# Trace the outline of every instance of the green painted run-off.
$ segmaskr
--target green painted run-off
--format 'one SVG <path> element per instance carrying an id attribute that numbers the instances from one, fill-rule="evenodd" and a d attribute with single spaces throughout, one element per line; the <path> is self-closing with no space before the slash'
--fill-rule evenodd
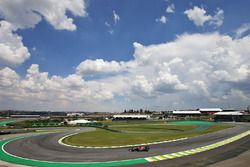
<path id="1" fill-rule="evenodd" d="M 197 125 L 198 127 L 190 131 L 192 131 L 197 132 L 206 130 L 210 128 L 211 126 L 216 124 L 215 122 L 201 121 L 173 121 L 175 122 L 170 122 L 170 124 L 181 125 Z"/>
<path id="2" fill-rule="evenodd" d="M 102 162 L 92 162 L 86 163 L 82 162 L 53 162 L 34 160 L 29 159 L 13 156 L 7 153 L 5 153 L 3 148 L 6 143 L 19 139 L 26 137 L 29 137 L 27 136 L 20 136 L 22 137 L 17 137 L 1 141 L 0 142 L 1 149 L 0 152 L 0 160 L 6 161 L 12 163 L 24 165 L 42 167 L 103 167 L 118 166 L 131 165 L 145 163 L 149 163 L 143 158 L 127 160 L 116 161 Z"/>
<path id="3" fill-rule="evenodd" d="M 8 123 L 16 122 L 16 120 L 13 120 L 9 121 L 2 121 L 1 120 L 0 125 L 10 124 Z"/>
<path id="4" fill-rule="evenodd" d="M 212 125 L 217 124 L 215 122 L 201 121 L 173 121 L 175 122 L 170 122 L 170 124 L 185 125 Z"/>

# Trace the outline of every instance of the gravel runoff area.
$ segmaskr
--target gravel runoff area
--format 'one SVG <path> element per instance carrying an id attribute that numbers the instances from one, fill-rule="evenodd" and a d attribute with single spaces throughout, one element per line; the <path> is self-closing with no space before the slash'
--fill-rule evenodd
<path id="1" fill-rule="evenodd" d="M 127 149 L 80 149 L 70 148 L 63 146 L 59 145 L 55 140 L 69 133 L 69 132 L 58 133 L 54 134 L 50 134 L 35 136 L 14 141 L 6 145 L 5 149 L 12 154 L 17 155 L 23 157 L 42 160 L 55 161 L 83 162 L 96 161 L 105 161 L 127 159 L 141 157 L 145 157 L 149 156 L 158 155 L 174 152 L 181 151 L 206 145 L 231 137 L 247 130 L 249 130 L 249 125 L 238 125 L 234 128 L 209 134 L 199 136 L 180 142 L 169 143 L 165 144 L 161 144 L 151 147 L 150 152 L 146 153 L 138 153 L 128 154 Z M 159 163 L 166 163 L 172 160 L 162 161 Z M 184 158 L 196 156 L 196 155 L 191 156 L 183 157 Z M 32 155 L 28 154 L 28 152 L 32 152 Z M 178 160 L 179 158 L 175 159 Z"/>

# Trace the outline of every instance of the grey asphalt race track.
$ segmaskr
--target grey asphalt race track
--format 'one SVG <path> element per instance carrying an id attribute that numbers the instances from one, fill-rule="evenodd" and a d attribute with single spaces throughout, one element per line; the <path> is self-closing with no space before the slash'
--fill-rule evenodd
<path id="1" fill-rule="evenodd" d="M 4 149 L 11 154 L 26 158 L 41 160 L 49 161 L 68 162 L 99 162 L 121 160 L 140 158 L 150 156 L 161 155 L 163 154 L 181 151 L 211 144 L 236 135 L 246 131 L 250 129 L 250 124 L 237 124 L 236 127 L 213 133 L 207 134 L 176 142 L 153 145 L 149 146 L 151 148 L 149 152 L 128 152 L 128 148 L 104 149 L 97 149 L 77 148 L 69 147 L 61 145 L 57 142 L 60 138 L 71 133 L 75 133 L 76 131 L 71 129 L 70 131 L 42 135 L 30 137 L 13 141 L 5 145 Z M 93 130 L 93 128 L 84 128 L 79 131 L 89 131 Z"/>
<path id="2" fill-rule="evenodd" d="M 204 166 L 213 167 L 245 167 L 249 166 L 250 162 L 249 156 L 250 154 L 250 135 L 239 140 L 234 142 L 214 149 L 196 154 L 179 158 L 164 160 L 166 161 L 161 161 L 153 162 L 149 164 L 143 164 L 131 165 L 128 167 L 206 167 Z"/>

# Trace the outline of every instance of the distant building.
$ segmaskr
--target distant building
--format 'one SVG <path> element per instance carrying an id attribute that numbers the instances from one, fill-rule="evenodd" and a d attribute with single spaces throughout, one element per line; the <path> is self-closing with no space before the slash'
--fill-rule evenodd
<path id="1" fill-rule="evenodd" d="M 67 113 L 67 117 L 82 117 L 86 114 L 81 113 Z"/>
<path id="2" fill-rule="evenodd" d="M 146 120 L 151 118 L 150 115 L 134 115 L 130 114 L 132 115 L 113 115 L 113 120 Z"/>
<path id="3" fill-rule="evenodd" d="M 200 111 L 202 115 L 208 115 L 213 114 L 218 112 L 222 112 L 223 110 L 220 108 L 199 108 L 198 111 Z"/>
<path id="4" fill-rule="evenodd" d="M 78 119 L 80 120 L 76 120 L 70 121 L 67 123 L 70 125 L 80 125 L 87 124 L 94 123 L 94 121 L 90 121 L 83 119 Z"/>
<path id="5" fill-rule="evenodd" d="M 236 111 L 232 112 L 218 112 L 213 115 L 228 115 L 233 116 L 242 115 L 244 114 L 239 111 Z"/>
<path id="6" fill-rule="evenodd" d="M 172 114 L 178 116 L 200 116 L 201 114 L 201 112 L 196 110 L 190 110 L 186 111 L 173 111 Z"/>
<path id="7" fill-rule="evenodd" d="M 213 115 L 215 116 L 214 119 L 216 121 L 240 121 L 240 120 L 243 115 L 244 114 L 239 111 L 225 111 L 223 112 L 218 112 Z"/>
<path id="8" fill-rule="evenodd" d="M 192 110 L 176 110 L 171 112 L 170 114 L 178 116 L 196 116 L 207 115 L 211 115 L 218 112 L 220 112 L 223 110 L 220 108 L 198 108 L 200 109 Z"/>
<path id="9" fill-rule="evenodd" d="M 42 116 L 38 115 L 10 115 L 11 118 L 39 118 Z"/>

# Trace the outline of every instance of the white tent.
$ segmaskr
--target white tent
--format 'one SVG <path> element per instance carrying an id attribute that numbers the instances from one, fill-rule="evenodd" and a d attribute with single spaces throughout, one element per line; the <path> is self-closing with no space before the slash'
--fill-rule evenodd
<path id="1" fill-rule="evenodd" d="M 69 123 L 67 124 L 72 125 L 83 124 L 92 123 L 94 122 L 83 119 L 78 119 L 80 120 L 75 120 L 67 122 Z"/>

